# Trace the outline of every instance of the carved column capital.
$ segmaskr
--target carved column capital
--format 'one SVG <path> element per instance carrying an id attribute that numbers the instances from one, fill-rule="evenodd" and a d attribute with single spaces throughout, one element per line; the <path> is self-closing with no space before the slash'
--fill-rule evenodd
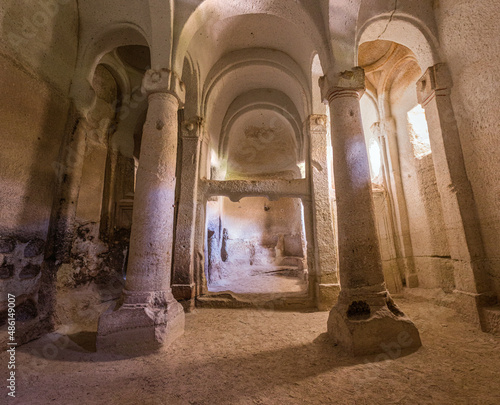
<path id="1" fill-rule="evenodd" d="M 306 120 L 306 124 L 307 128 L 310 133 L 326 133 L 327 131 L 327 125 L 328 119 L 326 115 L 320 114 L 314 114 L 309 116 Z"/>
<path id="2" fill-rule="evenodd" d="M 157 70 L 149 70 L 146 72 L 142 82 L 142 87 L 141 89 L 144 94 L 151 95 L 157 93 L 167 93 L 171 94 L 177 98 L 180 106 L 184 105 L 185 99 L 185 86 L 178 75 L 174 71 L 164 68 Z"/>
<path id="3" fill-rule="evenodd" d="M 181 133 L 182 138 L 201 138 L 204 132 L 203 129 L 205 121 L 203 117 L 196 116 L 190 119 L 183 121 L 181 125 L 182 128 Z"/>
<path id="4" fill-rule="evenodd" d="M 425 73 L 418 81 L 416 85 L 417 87 L 417 97 L 420 104 L 425 107 L 428 103 L 436 94 L 441 95 L 448 94 L 453 85 L 451 75 L 445 63 L 439 63 L 427 69 Z"/>
<path id="5" fill-rule="evenodd" d="M 356 97 L 360 98 L 363 94 L 365 89 L 365 77 L 364 70 L 360 67 L 356 67 L 351 70 L 323 76 L 319 79 L 319 83 L 321 90 L 321 94 L 323 101 L 328 101 L 329 103 L 334 99 L 338 97 Z"/>
<path id="6" fill-rule="evenodd" d="M 395 133 L 396 129 L 396 125 L 395 121 L 393 117 L 387 117 L 382 119 L 378 122 L 373 123 L 371 127 L 371 129 L 372 133 L 380 139 L 387 138 L 388 134 L 393 133 Z"/>

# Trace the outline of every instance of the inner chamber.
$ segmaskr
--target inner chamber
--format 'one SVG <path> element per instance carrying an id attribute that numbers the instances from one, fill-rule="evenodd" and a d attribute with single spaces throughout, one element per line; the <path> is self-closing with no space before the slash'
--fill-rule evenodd
<path id="1" fill-rule="evenodd" d="M 307 271 L 306 244 L 303 209 L 301 200 L 296 198 L 282 198 L 276 201 L 270 201 L 264 197 L 246 197 L 235 203 L 226 197 L 215 197 L 207 203 L 206 244 L 206 274 L 209 292 L 230 291 L 236 293 L 260 294 L 277 293 L 307 293 Z"/>

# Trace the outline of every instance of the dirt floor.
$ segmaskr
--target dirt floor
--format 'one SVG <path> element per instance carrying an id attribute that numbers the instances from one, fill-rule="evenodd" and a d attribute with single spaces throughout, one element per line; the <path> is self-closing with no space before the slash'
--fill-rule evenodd
<path id="1" fill-rule="evenodd" d="M 17 398 L 0 403 L 31 405 L 42 404 L 138 404 L 142 405 L 307 404 L 500 404 L 500 338 L 479 331 L 458 319 L 452 310 L 421 302 L 411 302 L 400 298 L 399 305 L 415 322 L 421 333 L 423 347 L 416 351 L 389 359 L 389 355 L 350 359 L 337 347 L 332 346 L 325 333 L 328 313 L 311 312 L 307 313 L 228 309 L 200 309 L 187 316 L 186 334 L 163 353 L 132 359 L 122 359 L 95 353 L 95 333 L 87 332 L 71 335 L 71 341 L 56 333 L 19 348 L 16 359 L 18 368 Z M 6 356 L 4 352 L 0 357 L 3 379 L 6 374 Z"/>

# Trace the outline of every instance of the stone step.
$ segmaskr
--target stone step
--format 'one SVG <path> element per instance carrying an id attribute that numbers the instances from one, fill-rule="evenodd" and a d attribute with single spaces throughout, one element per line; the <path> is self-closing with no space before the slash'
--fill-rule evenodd
<path id="1" fill-rule="evenodd" d="M 298 268 L 299 270 L 303 270 L 304 269 L 303 258 L 299 257 L 282 257 L 279 262 L 279 266 L 294 266 Z"/>
<path id="2" fill-rule="evenodd" d="M 196 298 L 196 306 L 204 308 L 250 308 L 264 310 L 297 310 L 312 309 L 316 307 L 306 294 L 300 293 L 261 294 L 240 294 L 229 292 L 211 293 Z"/>

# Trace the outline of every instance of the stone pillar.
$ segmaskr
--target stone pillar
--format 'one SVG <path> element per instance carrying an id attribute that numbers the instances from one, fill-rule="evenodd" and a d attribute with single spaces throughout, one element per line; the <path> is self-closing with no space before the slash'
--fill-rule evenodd
<path id="1" fill-rule="evenodd" d="M 398 254 L 397 261 L 405 280 L 407 288 L 416 288 L 419 284 L 413 258 L 413 251 L 410 234 L 408 214 L 401 175 L 399 160 L 399 150 L 397 142 L 397 132 L 395 120 L 391 117 L 384 119 L 376 125 L 375 132 L 378 137 L 381 150 L 383 165 L 385 186 L 389 193 L 389 197 L 391 215 L 394 219 L 395 230 L 397 234 L 395 237 L 397 253 Z"/>
<path id="2" fill-rule="evenodd" d="M 328 331 L 336 343 L 353 355 L 363 355 L 381 352 L 397 344 L 399 348 L 417 347 L 421 345 L 419 334 L 415 326 L 395 305 L 385 287 L 375 220 L 369 164 L 362 123 L 359 99 L 363 92 L 365 83 L 364 72 L 360 67 L 356 69 L 320 79 L 323 99 L 328 100 L 331 114 L 331 122 L 335 188 L 337 205 L 338 243 L 339 267 L 341 289 L 338 302 L 331 311 L 328 322 Z"/>
<path id="3" fill-rule="evenodd" d="M 423 77 L 417 83 L 417 93 L 419 102 L 424 107 L 428 124 L 432 153 L 438 189 L 441 197 L 444 218 L 451 257 L 454 262 L 454 273 L 457 302 L 456 308 L 471 321 L 479 325 L 481 321 L 478 309 L 483 306 L 495 303 L 496 297 L 491 288 L 491 281 L 484 266 L 484 254 L 483 245 L 472 187 L 467 176 L 460 138 L 450 97 L 452 83 L 448 68 L 443 64 L 437 64 L 427 70 Z"/>
<path id="4" fill-rule="evenodd" d="M 54 197 L 44 263 L 42 267 L 41 286 L 38 297 L 40 322 L 47 322 L 47 330 L 51 329 L 54 325 L 56 314 L 56 288 L 57 274 L 62 265 L 70 263 L 71 253 L 74 237 L 76 212 L 84 164 L 88 133 L 94 130 L 88 118 L 90 108 L 80 109 L 72 103 L 66 126 L 67 137 L 62 143 L 59 162 L 55 162 L 53 166 L 57 174 L 57 190 Z M 95 97 L 94 92 L 89 92 Z"/>
<path id="5" fill-rule="evenodd" d="M 90 124 L 87 114 L 79 113 L 73 105 L 68 120 L 68 129 L 69 135 L 65 142 L 61 153 L 60 162 L 56 163 L 54 169 L 56 169 L 58 179 L 58 191 L 53 208 L 50 235 L 49 239 L 48 256 L 53 258 L 57 264 L 70 262 L 70 254 L 74 236 L 76 211 L 85 156 L 87 141 L 87 134 L 94 129 Z"/>
<path id="6" fill-rule="evenodd" d="M 203 119 L 198 117 L 193 120 L 187 121 L 182 124 L 182 140 L 180 190 L 176 229 L 176 238 L 174 250 L 174 257 L 172 287 L 174 297 L 182 303 L 188 312 L 194 308 L 196 293 L 195 289 L 194 272 L 195 259 L 194 255 L 195 233 L 199 171 L 200 145 L 203 132 Z"/>
<path id="7" fill-rule="evenodd" d="M 99 321 L 97 343 L 98 349 L 117 352 L 143 352 L 160 349 L 167 346 L 184 331 L 184 312 L 182 306 L 174 298 L 170 287 L 173 241 L 173 233 L 176 175 L 176 164 L 178 129 L 178 109 L 184 98 L 184 86 L 175 73 L 165 69 L 159 71 L 151 70 L 147 71 L 143 81 L 143 91 L 149 95 L 149 103 L 146 121 L 144 126 L 135 193 L 129 257 L 126 279 L 126 284 L 121 303 L 117 308 L 109 310 L 101 316 Z"/>
<path id="8" fill-rule="evenodd" d="M 314 211 L 314 204 L 311 196 L 301 198 L 304 212 L 304 228 L 307 247 L 306 251 L 306 255 L 308 274 L 308 295 L 318 307 L 319 296 L 318 295 L 319 291 L 318 286 L 319 270 L 318 272 L 319 261 L 316 234 L 315 236 Z"/>
<path id="9" fill-rule="evenodd" d="M 196 287 L 196 297 L 208 293 L 207 283 L 208 258 L 205 258 L 206 230 L 207 197 L 205 193 L 205 189 L 198 184 L 197 201 L 195 228 L 194 255 L 194 269 L 195 275 L 194 280 Z M 208 134 L 204 133 L 201 140 L 200 151 L 200 170 L 199 174 L 201 179 L 208 179 L 210 176 L 211 168 L 210 139 Z"/>
<path id="10" fill-rule="evenodd" d="M 307 119 L 306 130 L 309 135 L 310 143 L 310 164 L 311 190 L 313 198 L 313 212 L 316 247 L 316 303 L 319 310 L 329 311 L 337 301 L 340 288 L 337 275 L 337 265 L 336 242 L 331 206 L 330 185 L 331 180 L 327 154 L 327 117 L 323 115 L 312 115 Z"/>

